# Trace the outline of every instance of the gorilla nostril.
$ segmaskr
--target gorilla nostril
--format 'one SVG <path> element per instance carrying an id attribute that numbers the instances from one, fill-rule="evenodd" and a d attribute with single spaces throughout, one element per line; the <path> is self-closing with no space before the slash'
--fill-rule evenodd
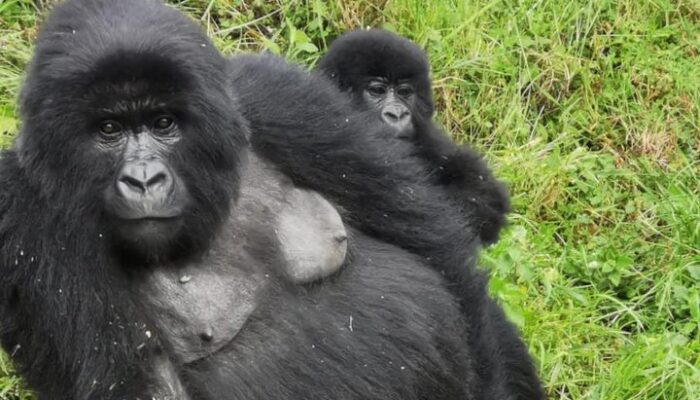
<path id="1" fill-rule="evenodd" d="M 143 193 L 146 189 L 144 182 L 129 175 L 123 175 L 119 178 L 119 182 L 125 184 L 127 188 Z"/>
<path id="2" fill-rule="evenodd" d="M 168 181 L 168 175 L 164 172 L 159 172 L 149 179 L 147 181 L 145 185 L 146 189 L 147 188 L 160 184 L 164 183 Z"/>
<path id="3" fill-rule="evenodd" d="M 390 111 L 387 111 L 383 113 L 384 118 L 389 122 L 395 122 L 399 120 L 399 117 L 394 113 Z"/>

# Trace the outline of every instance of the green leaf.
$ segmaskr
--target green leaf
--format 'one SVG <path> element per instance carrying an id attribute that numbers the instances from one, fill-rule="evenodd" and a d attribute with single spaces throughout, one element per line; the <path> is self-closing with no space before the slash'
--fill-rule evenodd
<path id="1" fill-rule="evenodd" d="M 290 40 L 292 44 L 299 46 L 305 44 L 307 44 L 311 42 L 309 38 L 303 31 L 298 29 L 294 29 L 291 34 L 290 36 Z"/>
<path id="2" fill-rule="evenodd" d="M 274 42 L 266 38 L 262 37 L 261 39 L 263 43 L 264 49 L 268 50 L 274 54 L 279 55 L 281 54 L 281 50 L 279 46 Z"/>
<path id="3" fill-rule="evenodd" d="M 298 49 L 304 52 L 310 53 L 314 53 L 318 52 L 318 49 L 314 44 L 310 43 L 304 43 L 297 46 Z"/>
<path id="4" fill-rule="evenodd" d="M 503 308 L 507 318 L 520 328 L 524 327 L 525 323 L 525 319 L 524 314 L 519 307 L 512 306 L 507 303 L 502 303 Z"/>
<path id="5" fill-rule="evenodd" d="M 14 133 L 16 129 L 17 124 L 17 120 L 14 118 L 9 116 L 5 116 L 1 114 L 0 115 L 0 134 L 3 133 Z"/>
<path id="6" fill-rule="evenodd" d="M 694 280 L 699 281 L 700 281 L 700 264 L 692 264 L 686 267 L 690 275 Z"/>
<path id="7" fill-rule="evenodd" d="M 692 317 L 695 321 L 700 323 L 700 294 L 696 291 L 689 296 L 688 302 L 690 313 Z"/>

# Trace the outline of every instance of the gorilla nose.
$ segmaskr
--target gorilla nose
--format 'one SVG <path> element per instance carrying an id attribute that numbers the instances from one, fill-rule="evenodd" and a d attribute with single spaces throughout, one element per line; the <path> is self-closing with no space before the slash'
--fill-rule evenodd
<path id="1" fill-rule="evenodd" d="M 411 115 L 409 111 L 406 107 L 387 107 L 383 110 L 382 117 L 384 121 L 390 125 L 396 126 L 402 128 L 408 124 Z"/>
<path id="2" fill-rule="evenodd" d="M 121 171 L 117 183 L 118 192 L 124 197 L 128 199 L 141 201 L 149 198 L 153 200 L 161 199 L 167 196 L 173 185 L 173 180 L 170 173 L 167 168 L 162 162 L 155 160 L 149 160 L 126 164 Z"/>

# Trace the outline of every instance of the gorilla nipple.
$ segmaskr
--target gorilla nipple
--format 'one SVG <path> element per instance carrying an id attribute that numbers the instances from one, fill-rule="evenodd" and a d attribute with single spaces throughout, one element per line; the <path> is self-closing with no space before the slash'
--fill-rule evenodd
<path id="1" fill-rule="evenodd" d="M 201 340 L 205 342 L 212 342 L 214 337 L 213 336 L 213 331 L 210 326 L 209 328 L 206 328 L 204 332 L 203 332 L 199 335 Z"/>
<path id="2" fill-rule="evenodd" d="M 345 234 L 340 234 L 336 236 L 335 236 L 334 240 L 335 239 L 337 243 L 341 244 L 347 241 L 347 235 Z"/>

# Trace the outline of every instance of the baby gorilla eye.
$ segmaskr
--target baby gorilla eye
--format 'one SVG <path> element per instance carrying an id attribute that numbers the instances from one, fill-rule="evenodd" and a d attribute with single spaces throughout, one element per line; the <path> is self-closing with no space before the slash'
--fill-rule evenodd
<path id="1" fill-rule="evenodd" d="M 174 125 L 174 121 L 173 118 L 166 116 L 162 116 L 155 120 L 154 127 L 155 130 L 164 131 L 172 129 Z"/>
<path id="2" fill-rule="evenodd" d="M 397 89 L 397 94 L 402 97 L 407 97 L 412 96 L 414 92 L 413 88 L 409 85 L 403 85 L 398 88 Z"/>
<path id="3" fill-rule="evenodd" d="M 371 95 L 376 96 L 382 96 L 386 94 L 387 90 L 386 86 L 382 84 L 374 83 L 376 84 L 370 84 L 367 89 L 367 90 Z"/>
<path id="4" fill-rule="evenodd" d="M 100 126 L 100 131 L 103 136 L 109 138 L 113 138 L 119 134 L 123 130 L 120 124 L 114 121 L 109 120 L 107 121 L 103 121 Z"/>

